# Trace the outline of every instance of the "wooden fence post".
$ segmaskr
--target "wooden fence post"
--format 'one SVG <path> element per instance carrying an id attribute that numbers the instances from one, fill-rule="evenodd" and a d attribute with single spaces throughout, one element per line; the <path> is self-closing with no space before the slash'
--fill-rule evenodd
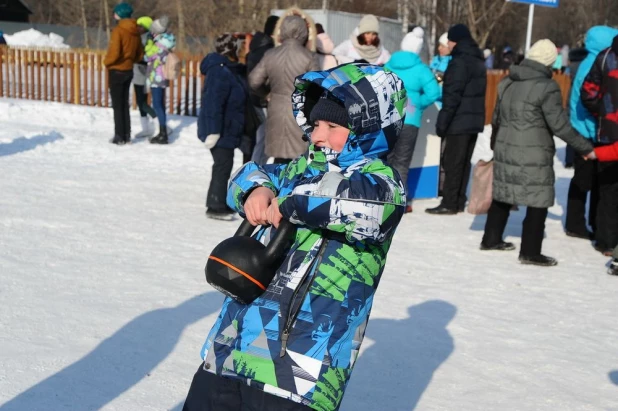
<path id="1" fill-rule="evenodd" d="M 79 54 L 74 53 L 72 58 L 73 62 L 73 104 L 79 105 L 81 102 L 81 87 L 80 82 L 81 84 L 80 78 L 81 74 L 79 58 Z"/>

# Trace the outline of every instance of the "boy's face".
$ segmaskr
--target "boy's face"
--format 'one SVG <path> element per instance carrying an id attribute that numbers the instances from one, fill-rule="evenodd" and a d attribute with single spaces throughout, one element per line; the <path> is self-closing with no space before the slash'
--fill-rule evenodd
<path id="1" fill-rule="evenodd" d="M 311 135 L 311 140 L 314 145 L 318 147 L 326 147 L 340 153 L 343 149 L 350 133 L 349 129 L 336 124 L 321 120 L 317 120 L 314 125 L 314 129 Z"/>

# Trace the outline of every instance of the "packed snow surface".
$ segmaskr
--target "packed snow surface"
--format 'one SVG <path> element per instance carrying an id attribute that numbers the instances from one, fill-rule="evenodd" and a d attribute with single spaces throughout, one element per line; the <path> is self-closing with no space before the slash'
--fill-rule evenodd
<path id="1" fill-rule="evenodd" d="M 224 298 L 206 283 L 203 270 L 208 254 L 217 243 L 233 234 L 240 221 L 226 222 L 205 219 L 204 204 L 212 166 L 212 156 L 197 139 L 195 118 L 169 116 L 174 132 L 169 146 L 153 146 L 144 141 L 121 147 L 107 143 L 113 133 L 112 110 L 47 103 L 0 99 L 0 346 L 0 410 L 180 410 L 199 360 L 199 351 Z M 565 237 L 561 226 L 571 172 L 556 162 L 558 198 L 548 217 L 544 253 L 559 259 L 558 267 L 542 268 L 519 265 L 515 252 L 481 252 L 479 248 L 485 217 L 466 214 L 439 217 L 425 214 L 423 210 L 438 203 L 437 199 L 414 201 L 414 213 L 405 215 L 395 236 L 360 356 L 341 407 L 341 411 L 473 410 L 618 410 L 618 278 L 606 274 L 607 259 L 593 250 L 589 242 Z M 519 245 L 525 208 L 513 213 L 506 231 L 507 239 Z M 131 114 L 137 132 L 138 113 Z M 560 157 L 565 145 L 558 143 Z"/>

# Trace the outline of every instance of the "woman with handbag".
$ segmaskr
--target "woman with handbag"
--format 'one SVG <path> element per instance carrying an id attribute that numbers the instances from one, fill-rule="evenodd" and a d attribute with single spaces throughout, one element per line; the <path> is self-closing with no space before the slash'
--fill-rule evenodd
<path id="1" fill-rule="evenodd" d="M 493 199 L 488 215 L 480 250 L 515 250 L 515 245 L 502 239 L 512 205 L 527 205 L 526 217 L 523 223 L 522 241 L 519 258 L 520 263 L 551 267 L 558 263 L 555 259 L 542 255 L 541 251 L 548 208 L 554 204 L 555 193 L 554 189 L 555 179 L 553 164 L 555 152 L 554 135 L 568 143 L 581 155 L 589 155 L 593 150 L 593 146 L 572 128 L 567 115 L 562 106 L 562 98 L 559 86 L 552 78 L 551 68 L 557 57 L 556 47 L 549 39 L 537 41 L 530 50 L 527 58 L 518 66 L 512 66 L 509 76 L 499 84 L 497 105 L 493 115 L 492 126 L 495 131 L 492 136 L 492 147 L 494 151 L 494 168 Z"/>

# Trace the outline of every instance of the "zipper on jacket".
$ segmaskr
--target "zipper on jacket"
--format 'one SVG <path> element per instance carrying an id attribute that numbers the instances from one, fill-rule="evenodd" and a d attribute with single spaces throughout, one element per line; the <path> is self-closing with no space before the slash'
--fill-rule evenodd
<path id="1" fill-rule="evenodd" d="M 302 306 L 303 301 L 310 290 L 316 275 L 328 242 L 328 239 L 324 239 L 318 251 L 316 258 L 311 266 L 307 271 L 305 275 L 292 295 L 291 302 L 287 314 L 284 328 L 281 335 L 281 343 L 280 358 L 284 357 L 286 353 L 287 343 L 292 325 L 294 324 Z M 306 279 L 312 273 L 312 277 L 306 287 L 299 301 L 300 301 L 296 310 L 292 313 L 294 303 L 296 299 L 298 291 L 299 291 Z"/>

